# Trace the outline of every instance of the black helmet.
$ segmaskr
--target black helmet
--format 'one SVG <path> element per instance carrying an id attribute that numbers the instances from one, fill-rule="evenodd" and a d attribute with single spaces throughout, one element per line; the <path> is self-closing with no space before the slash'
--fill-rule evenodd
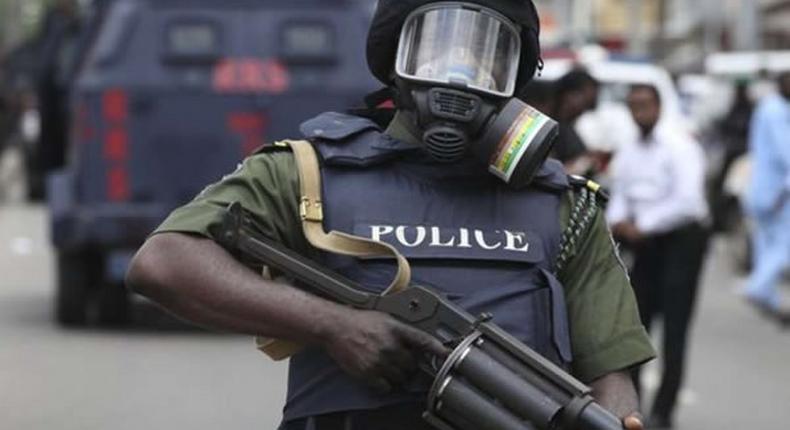
<path id="1" fill-rule="evenodd" d="M 379 0 L 368 36 L 367 45 L 367 61 L 372 74 L 385 85 L 392 85 L 392 74 L 401 31 L 406 19 L 411 12 L 423 5 L 440 2 L 436 0 Z M 470 3 L 479 4 L 499 12 L 521 26 L 522 50 L 519 67 L 519 73 L 516 84 L 516 94 L 528 82 L 533 78 L 540 60 L 539 32 L 540 28 L 538 15 L 534 3 L 530 0 L 464 0 Z"/>

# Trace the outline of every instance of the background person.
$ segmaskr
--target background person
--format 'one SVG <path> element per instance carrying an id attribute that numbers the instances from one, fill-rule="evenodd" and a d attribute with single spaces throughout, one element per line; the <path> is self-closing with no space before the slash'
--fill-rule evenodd
<path id="1" fill-rule="evenodd" d="M 555 94 L 554 117 L 560 124 L 559 134 L 553 150 L 553 157 L 559 160 L 565 165 L 568 172 L 572 174 L 589 174 L 594 168 L 594 160 L 589 156 L 589 152 L 586 144 L 575 128 L 577 120 L 585 113 L 596 108 L 598 102 L 599 84 L 585 69 L 574 69 L 559 79 L 554 86 Z"/>
<path id="2" fill-rule="evenodd" d="M 554 83 L 547 81 L 534 80 L 526 84 L 524 88 L 518 96 L 522 100 L 536 109 L 540 111 L 548 114 L 555 111 L 555 94 Z"/>
<path id="3" fill-rule="evenodd" d="M 60 168 L 65 164 L 69 132 L 69 93 L 77 56 L 77 44 L 81 26 L 78 5 L 75 0 L 57 0 L 47 12 L 44 20 L 41 25 L 37 88 L 37 94 L 41 118 L 41 132 L 37 158 L 42 170 L 47 173 Z M 34 200 L 44 196 L 35 194 Z"/>
<path id="4" fill-rule="evenodd" d="M 781 275 L 790 262 L 790 72 L 785 72 L 778 78 L 779 94 L 766 97 L 759 105 L 754 115 L 749 143 L 753 166 L 751 183 L 746 195 L 746 208 L 755 222 L 753 271 L 749 279 L 745 292 L 747 299 L 761 309 L 787 320 L 787 312 L 781 309 L 780 298 L 776 285 Z"/>
<path id="5" fill-rule="evenodd" d="M 654 319 L 663 316 L 664 334 L 662 351 L 663 369 L 660 386 L 647 421 L 648 428 L 670 428 L 678 394 L 683 377 L 687 341 L 696 298 L 699 276 L 707 245 L 707 234 L 703 223 L 708 214 L 704 185 L 704 156 L 700 147 L 691 138 L 666 127 L 660 120 L 661 100 L 655 86 L 635 85 L 628 95 L 628 106 L 640 130 L 639 139 L 623 147 L 616 155 L 612 164 L 612 193 L 607 215 L 615 237 L 625 243 L 633 252 L 635 257 L 631 278 L 643 323 L 649 330 Z M 635 372 L 637 384 L 640 372 Z"/>
<path id="6" fill-rule="evenodd" d="M 736 84 L 734 99 L 730 109 L 724 117 L 718 121 L 717 128 L 723 147 L 724 153 L 721 168 L 716 174 L 711 185 L 712 194 L 711 198 L 713 225 L 714 231 L 723 231 L 730 227 L 731 222 L 728 218 L 728 214 L 732 213 L 733 206 L 737 207 L 738 202 L 736 196 L 730 196 L 725 193 L 724 186 L 727 177 L 734 162 L 747 152 L 750 126 L 754 105 L 749 95 L 749 81 L 741 81 Z"/>

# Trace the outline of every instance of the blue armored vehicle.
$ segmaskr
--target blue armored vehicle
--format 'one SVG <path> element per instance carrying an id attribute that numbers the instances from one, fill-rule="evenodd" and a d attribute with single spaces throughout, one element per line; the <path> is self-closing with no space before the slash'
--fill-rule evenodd
<path id="1" fill-rule="evenodd" d="M 102 323 L 123 323 L 129 318 L 129 299 L 121 281 L 132 252 L 175 206 L 182 204 L 231 170 L 258 146 L 281 138 L 298 136 L 298 123 L 319 112 L 359 106 L 364 95 L 377 88 L 364 63 L 364 43 L 373 5 L 371 0 L 118 0 L 107 2 L 71 93 L 71 132 L 67 167 L 49 178 L 48 193 L 52 216 L 52 238 L 58 253 L 57 320 L 66 325 L 82 324 L 97 317 Z"/>

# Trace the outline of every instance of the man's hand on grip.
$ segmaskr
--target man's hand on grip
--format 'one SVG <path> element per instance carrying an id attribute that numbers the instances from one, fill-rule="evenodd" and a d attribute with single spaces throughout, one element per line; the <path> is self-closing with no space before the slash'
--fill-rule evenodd
<path id="1" fill-rule="evenodd" d="M 448 354 L 447 349 L 435 338 L 424 332 L 409 326 L 382 312 L 346 309 L 338 317 L 325 340 L 324 346 L 328 353 L 343 370 L 352 376 L 365 382 L 378 391 L 386 392 L 406 382 L 417 369 L 417 361 L 423 352 L 443 356 Z"/>

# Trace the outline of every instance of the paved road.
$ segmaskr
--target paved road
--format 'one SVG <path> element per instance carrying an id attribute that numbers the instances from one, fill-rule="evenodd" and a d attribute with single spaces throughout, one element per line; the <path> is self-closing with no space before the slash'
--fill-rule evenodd
<path id="1" fill-rule="evenodd" d="M 693 338 L 685 399 L 687 404 L 680 411 L 679 427 L 683 430 L 782 430 L 790 428 L 790 345 L 790 330 L 783 330 L 773 323 L 765 320 L 743 302 L 736 292 L 745 283 L 743 278 L 733 274 L 733 264 L 726 251 L 727 244 L 718 239 L 713 245 L 707 264 Z M 783 293 L 790 291 L 785 284 Z"/>
<path id="2" fill-rule="evenodd" d="M 161 321 L 148 320 L 132 330 L 62 330 L 51 322 L 53 278 L 52 255 L 46 241 L 46 215 L 40 208 L 0 207 L 0 428 L 33 430 L 248 429 L 274 429 L 277 423 L 285 380 L 285 366 L 267 361 L 253 349 L 249 338 L 208 334 Z M 744 306 L 733 292 L 740 280 L 734 276 L 719 242 L 708 263 L 694 338 L 688 384 L 677 428 L 684 430 L 786 430 L 790 411 L 790 334 L 770 325 Z"/>
<path id="3" fill-rule="evenodd" d="M 51 322 L 53 279 L 53 260 L 45 235 L 46 216 L 41 209 L 0 208 L 0 428 L 12 430 L 61 430 L 274 429 L 279 419 L 285 383 L 285 366 L 268 361 L 254 349 L 250 338 L 206 333 L 184 329 L 168 321 L 150 322 L 136 329 L 123 331 L 95 330 L 66 331 Z"/>

